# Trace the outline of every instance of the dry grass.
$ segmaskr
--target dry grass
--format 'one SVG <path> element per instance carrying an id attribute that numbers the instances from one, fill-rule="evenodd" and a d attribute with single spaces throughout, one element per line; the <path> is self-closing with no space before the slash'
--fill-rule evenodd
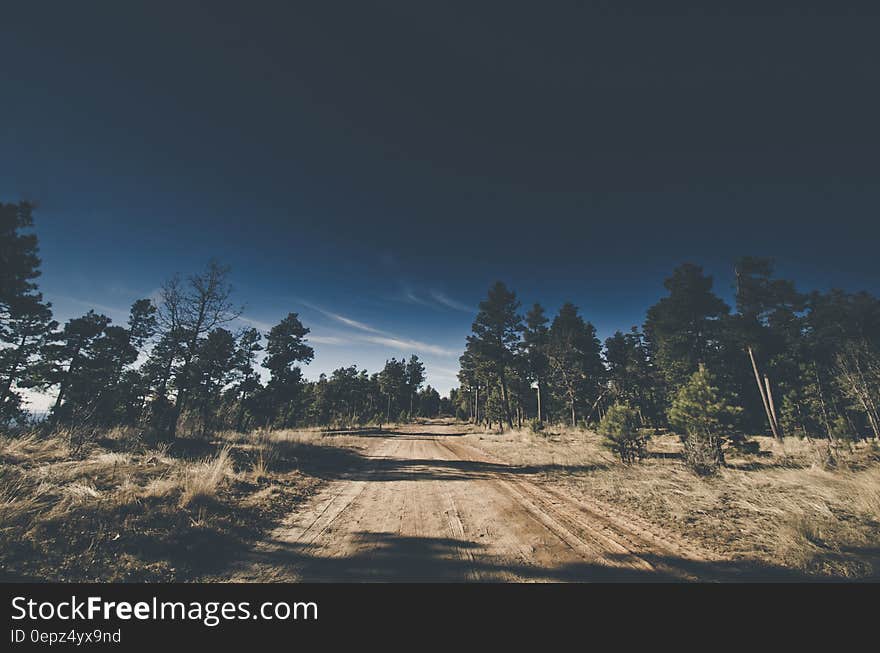
<path id="1" fill-rule="evenodd" d="M 233 467 L 230 455 L 230 449 L 228 445 L 223 447 L 216 456 L 198 463 L 189 465 L 182 470 L 180 505 L 184 507 L 216 501 L 218 495 L 218 491 L 227 478 L 233 476 Z"/>
<path id="2" fill-rule="evenodd" d="M 534 467 L 543 478 L 587 499 L 591 496 L 614 503 L 698 542 L 721 559 L 749 561 L 793 571 L 813 577 L 856 578 L 876 577 L 880 572 L 880 453 L 872 443 L 836 449 L 834 467 L 827 467 L 827 446 L 790 437 L 782 443 L 760 436 L 761 453 L 751 456 L 728 451 L 728 466 L 713 478 L 698 478 L 679 460 L 680 442 L 671 434 L 653 438 L 648 449 L 655 456 L 637 465 L 625 466 L 602 447 L 599 435 L 565 428 L 539 434 L 522 431 L 467 436 L 479 447 L 513 464 Z"/>
<path id="3" fill-rule="evenodd" d="M 64 580 L 190 580 L 214 573 L 318 487 L 323 477 L 314 465 L 331 466 L 350 457 L 354 438 L 330 437 L 317 431 L 289 431 L 250 434 L 224 433 L 212 442 L 183 439 L 172 451 L 167 447 L 149 448 L 129 429 L 113 429 L 74 450 L 70 448 L 71 433 L 58 433 L 48 438 L 35 432 L 18 438 L 0 436 L 0 541 L 0 578 Z"/>

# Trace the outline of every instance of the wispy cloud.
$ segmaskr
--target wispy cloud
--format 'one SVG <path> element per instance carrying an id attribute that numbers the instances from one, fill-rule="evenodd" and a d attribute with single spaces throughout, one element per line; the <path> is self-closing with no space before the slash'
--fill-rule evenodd
<path id="1" fill-rule="evenodd" d="M 366 323 L 323 308 L 304 300 L 298 300 L 305 306 L 337 322 L 362 333 L 350 333 L 341 338 L 335 337 L 324 337 L 325 344 L 352 344 L 357 342 L 384 345 L 384 346 L 443 356 L 454 356 L 457 352 L 443 347 L 391 333 Z M 319 337 L 309 337 L 312 342 L 321 344 Z"/>
<path id="2" fill-rule="evenodd" d="M 370 343 L 379 344 L 404 350 L 411 350 L 443 356 L 453 356 L 456 352 L 445 348 L 415 340 L 390 336 L 364 336 L 363 340 Z"/>
<path id="3" fill-rule="evenodd" d="M 435 307 L 432 303 L 420 297 L 414 292 L 410 289 L 406 289 L 404 292 L 404 299 L 410 303 L 421 305 L 424 306 Z"/>
<path id="4" fill-rule="evenodd" d="M 451 298 L 439 291 L 435 290 L 431 290 L 430 295 L 435 301 L 449 308 L 460 311 L 469 313 L 473 313 L 475 312 L 474 308 Z"/>
<path id="5" fill-rule="evenodd" d="M 340 346 L 353 344 L 354 340 L 347 338 L 335 336 L 328 336 L 314 335 L 310 333 L 306 336 L 306 340 L 311 343 L 335 346 Z"/>
<path id="6" fill-rule="evenodd" d="M 367 324 L 347 317 L 342 315 L 326 311 L 320 311 L 330 318 L 355 329 L 370 333 L 381 334 L 384 332 Z"/>
<path id="7" fill-rule="evenodd" d="M 430 289 L 416 290 L 406 282 L 401 282 L 400 287 L 400 292 L 395 298 L 396 300 L 411 304 L 428 307 L 437 310 L 450 309 L 467 313 L 476 313 L 475 308 L 457 300 L 451 297 L 442 291 L 435 288 Z"/>
<path id="8" fill-rule="evenodd" d="M 300 299 L 296 301 L 311 309 L 333 320 L 355 329 L 370 333 L 382 334 L 383 332 L 367 324 L 328 310 L 305 300 Z"/>

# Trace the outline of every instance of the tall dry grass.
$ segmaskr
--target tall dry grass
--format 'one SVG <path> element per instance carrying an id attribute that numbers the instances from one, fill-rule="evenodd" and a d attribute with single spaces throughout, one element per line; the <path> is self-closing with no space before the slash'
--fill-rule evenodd
<path id="1" fill-rule="evenodd" d="M 648 451 L 655 456 L 637 465 L 623 465 L 602 446 L 601 437 L 589 431 L 559 427 L 537 435 L 527 431 L 472 434 L 466 438 L 484 450 L 512 464 L 529 467 L 537 476 L 587 500 L 592 496 L 615 504 L 692 539 L 721 559 L 752 560 L 809 574 L 847 578 L 873 576 L 880 572 L 880 452 L 870 443 L 835 448 L 835 465 L 828 467 L 826 443 L 786 437 L 783 442 L 758 436 L 762 452 L 751 456 L 728 451 L 728 465 L 715 478 L 701 478 L 689 471 L 678 457 L 679 439 L 669 434 L 651 439 Z"/>
<path id="2" fill-rule="evenodd" d="M 188 466 L 181 471 L 181 487 L 180 506 L 191 506 L 195 504 L 202 504 L 216 500 L 218 491 L 227 478 L 233 475 L 233 467 L 230 455 L 230 446 L 224 446 L 216 456 Z"/>
<path id="3" fill-rule="evenodd" d="M 111 429 L 72 446 L 72 434 L 60 431 L 50 435 L 36 432 L 13 438 L 0 434 L 0 540 L 9 545 L 0 547 L 0 577 L 95 580 L 156 580 L 191 579 L 208 560 L 221 561 L 231 542 L 254 536 L 291 510 L 321 479 L 308 470 L 314 459 L 326 458 L 330 466 L 345 438 L 330 437 L 316 430 L 250 434 L 224 433 L 210 440 L 183 438 L 172 447 L 149 445 L 135 429 Z M 211 452 L 194 459 L 199 452 Z"/>

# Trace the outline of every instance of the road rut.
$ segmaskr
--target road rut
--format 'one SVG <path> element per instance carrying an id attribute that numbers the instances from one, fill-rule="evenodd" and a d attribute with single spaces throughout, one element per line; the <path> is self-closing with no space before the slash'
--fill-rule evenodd
<path id="1" fill-rule="evenodd" d="M 385 437 L 374 437 L 370 452 L 355 469 L 345 470 L 288 518 L 235 569 L 230 580 L 267 582 L 276 581 L 463 581 L 467 582 L 638 581 L 712 580 L 712 565 L 707 555 L 685 539 L 600 501 L 568 496 L 530 471 L 509 465 L 460 440 L 468 427 L 458 424 L 407 425 Z"/>

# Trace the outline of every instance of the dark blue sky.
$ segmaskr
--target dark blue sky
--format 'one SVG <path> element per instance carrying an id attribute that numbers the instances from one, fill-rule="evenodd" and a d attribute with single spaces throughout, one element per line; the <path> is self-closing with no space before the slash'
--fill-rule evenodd
<path id="1" fill-rule="evenodd" d="M 4 8 L 0 31 L 0 200 L 37 199 L 37 228 L 44 260 L 41 286 L 62 320 L 93 306 L 120 320 L 132 299 L 152 293 L 171 273 L 197 271 L 212 256 L 230 264 L 246 317 L 258 326 L 274 324 L 289 311 L 301 312 L 318 353 L 308 376 L 351 362 L 375 370 L 389 356 L 417 352 L 428 361 L 429 382 L 448 391 L 474 310 L 490 282 L 499 277 L 518 291 L 525 304 L 538 300 L 552 310 L 571 299 L 603 336 L 642 322 L 645 309 L 663 294 L 663 278 L 681 261 L 701 263 L 715 276 L 718 293 L 729 296 L 733 260 L 743 254 L 775 256 L 780 273 L 797 279 L 801 288 L 880 289 L 877 261 L 880 130 L 880 21 L 874 12 L 797 8 L 717 13 L 692 8 L 642 14 L 619 3 L 545 4 L 376 2 L 372 3 L 170 3 L 31 3 Z"/>

